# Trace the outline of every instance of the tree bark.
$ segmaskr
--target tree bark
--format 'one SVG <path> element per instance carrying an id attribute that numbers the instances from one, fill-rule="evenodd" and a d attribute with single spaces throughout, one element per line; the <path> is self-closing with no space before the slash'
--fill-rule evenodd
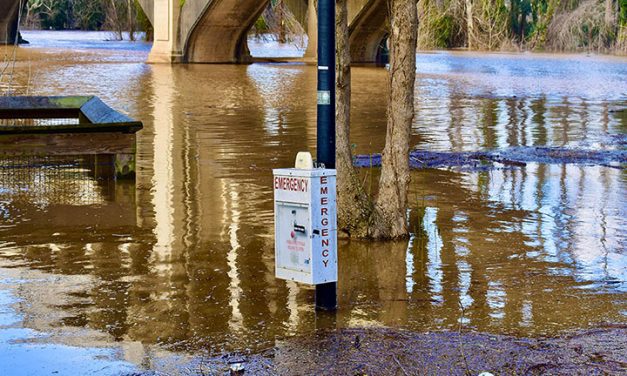
<path id="1" fill-rule="evenodd" d="M 409 143 L 410 131 L 414 115 L 414 94 L 416 71 L 417 11 L 415 0 L 391 0 L 390 73 L 389 97 L 388 101 L 386 142 L 382 157 L 382 168 L 379 183 L 379 191 L 376 202 L 376 209 L 381 219 L 373 223 L 372 234 L 373 238 L 398 238 L 408 235 L 407 213 L 408 201 L 407 197 L 410 178 L 409 163 Z"/>
<path id="2" fill-rule="evenodd" d="M 278 18 L 278 41 L 281 43 L 286 43 L 287 41 L 285 23 L 284 16 L 285 18 L 284 9 L 285 5 L 282 0 L 277 4 L 276 11 Z"/>
<path id="3" fill-rule="evenodd" d="M 133 8 L 133 0 L 127 0 L 127 19 L 129 35 L 129 40 L 134 42 L 135 38 L 135 20 Z"/>
<path id="4" fill-rule="evenodd" d="M 473 40 L 474 36 L 474 24 L 472 4 L 472 0 L 465 0 L 465 6 L 467 26 L 467 45 L 468 49 L 472 49 L 474 46 Z"/>
<path id="5" fill-rule="evenodd" d="M 117 34 L 118 40 L 123 40 L 123 26 L 120 19 L 116 4 L 116 0 L 110 0 L 110 4 L 111 6 L 109 9 L 109 13 L 110 21 L 114 30 Z"/>
<path id="6" fill-rule="evenodd" d="M 336 0 L 336 138 L 336 157 L 337 181 L 339 229 L 350 236 L 369 237 L 369 227 L 374 210 L 373 202 L 363 188 L 353 164 L 350 137 L 351 76 L 347 6 L 347 0 Z"/>
<path id="7" fill-rule="evenodd" d="M 605 0 L 605 12 L 604 19 L 606 31 L 606 38 L 612 39 L 616 39 L 615 46 L 618 46 L 618 42 L 620 31 L 620 25 L 618 21 L 618 16 L 620 12 L 620 8 L 619 1 L 609 0 Z M 614 38 L 610 37 L 610 35 L 615 35 Z"/>

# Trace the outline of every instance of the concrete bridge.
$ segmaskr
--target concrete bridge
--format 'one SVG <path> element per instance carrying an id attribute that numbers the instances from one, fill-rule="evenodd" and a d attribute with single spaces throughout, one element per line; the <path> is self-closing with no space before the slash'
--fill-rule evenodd
<path id="1" fill-rule="evenodd" d="M 19 40 L 18 31 L 18 21 L 19 1 L 13 0 L 0 0 L 0 44 L 14 44 L 17 38 Z"/>
<path id="2" fill-rule="evenodd" d="M 247 63 L 252 61 L 247 42 L 248 33 L 271 0 L 138 0 L 154 27 L 154 42 L 148 61 L 155 63 Z M 386 0 L 348 0 L 350 43 L 351 54 L 353 63 L 371 63 L 376 62 L 382 50 L 381 45 L 387 34 L 388 13 Z M 309 41 L 305 56 L 305 60 L 315 60 L 317 48 L 317 22 L 315 0 L 284 0 L 307 31 Z M 18 0 L 0 0 L 0 42 L 12 44 L 19 37 L 17 32 Z"/>
<path id="3" fill-rule="evenodd" d="M 267 6 L 271 0 L 139 0 L 154 27 L 154 42 L 149 58 L 149 63 L 247 63 L 252 61 L 247 42 L 248 32 Z M 387 34 L 387 0 L 349 0 L 349 12 L 351 55 L 355 63 L 369 63 L 376 62 L 380 51 L 380 47 Z M 287 0 L 286 4 L 292 9 L 308 33 L 309 43 L 305 55 L 306 59 L 315 60 L 317 45 L 317 21 L 314 0 Z"/>

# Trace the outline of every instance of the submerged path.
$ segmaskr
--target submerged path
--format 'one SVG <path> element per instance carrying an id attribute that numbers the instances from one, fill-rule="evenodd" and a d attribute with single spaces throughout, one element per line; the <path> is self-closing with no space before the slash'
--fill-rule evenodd
<path id="1" fill-rule="evenodd" d="M 486 151 L 462 152 L 442 152 L 419 150 L 410 151 L 410 166 L 415 169 L 449 167 L 477 170 L 516 166 L 523 166 L 529 163 L 572 164 L 599 165 L 622 169 L 627 167 L 627 150 L 589 150 L 558 147 L 513 147 L 509 148 Z M 381 154 L 373 154 L 371 155 L 358 155 L 354 157 L 354 165 L 358 167 L 381 167 Z"/>

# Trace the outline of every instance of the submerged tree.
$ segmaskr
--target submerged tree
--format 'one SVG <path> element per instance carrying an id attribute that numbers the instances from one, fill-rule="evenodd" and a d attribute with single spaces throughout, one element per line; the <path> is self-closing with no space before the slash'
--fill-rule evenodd
<path id="1" fill-rule="evenodd" d="M 408 201 L 407 197 L 410 178 L 409 169 L 409 145 L 410 131 L 414 116 L 414 95 L 416 71 L 417 13 L 416 2 L 412 0 L 392 0 L 390 12 L 391 25 L 390 42 L 390 58 L 389 91 L 387 114 L 387 124 L 386 141 L 382 157 L 382 167 L 378 193 L 375 207 L 383 219 L 373 230 L 373 237 L 397 237 L 408 234 L 407 213 Z"/>
<path id="2" fill-rule="evenodd" d="M 336 0 L 336 48 L 337 52 L 336 63 L 336 166 L 338 177 L 337 181 L 338 207 L 338 215 L 340 227 L 350 236 L 367 237 L 370 233 L 370 224 L 376 214 L 373 202 L 365 190 L 353 165 L 350 137 L 351 78 L 347 2 L 347 0 Z"/>
<path id="3" fill-rule="evenodd" d="M 390 61 L 386 140 L 383 153 L 379 189 L 376 198 L 370 197 L 365 191 L 352 164 L 349 132 L 350 114 L 350 58 L 348 44 L 348 32 L 346 0 L 337 0 L 336 5 L 337 13 L 336 26 L 338 59 L 337 60 L 337 105 L 336 164 L 338 171 L 338 208 L 340 220 L 340 227 L 350 235 L 381 239 L 402 237 L 408 235 L 407 212 L 408 202 L 407 195 L 410 178 L 409 167 L 409 146 L 410 130 L 414 115 L 414 93 L 416 69 L 417 11 L 415 0 L 391 0 L 390 13 L 391 28 L 390 37 Z"/>

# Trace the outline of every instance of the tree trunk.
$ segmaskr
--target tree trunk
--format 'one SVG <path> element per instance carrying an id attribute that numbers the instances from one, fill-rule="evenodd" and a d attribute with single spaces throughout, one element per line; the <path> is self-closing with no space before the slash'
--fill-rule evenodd
<path id="1" fill-rule="evenodd" d="M 409 168 L 409 143 L 410 131 L 414 115 L 414 94 L 416 71 L 417 11 L 415 0 L 391 0 L 390 70 L 389 77 L 390 83 L 389 87 L 390 93 L 388 101 L 386 142 L 382 157 L 382 167 L 376 206 L 377 211 L 381 219 L 373 223 L 372 234 L 373 238 L 396 238 L 408 235 L 407 216 L 406 212 L 408 204 L 407 194 L 410 179 Z"/>
<path id="2" fill-rule="evenodd" d="M 374 211 L 373 204 L 361 183 L 352 162 L 352 153 L 350 141 L 350 122 L 351 80 L 349 38 L 347 15 L 347 0 L 336 0 L 336 7 L 336 143 L 336 156 L 338 208 L 339 229 L 351 236 L 360 237 L 369 237 L 369 225 Z"/>
<path id="3" fill-rule="evenodd" d="M 128 7 L 127 15 L 127 19 L 129 35 L 129 40 L 134 42 L 135 38 L 134 36 L 135 32 L 135 19 L 133 9 L 133 0 L 127 0 L 127 9 Z"/>
<path id="4" fill-rule="evenodd" d="M 285 5 L 282 0 L 277 4 L 276 11 L 278 18 L 278 28 L 279 26 L 278 34 L 278 39 L 279 43 L 286 43 L 287 41 L 285 23 L 284 17 L 285 19 L 284 9 Z"/>
<path id="5" fill-rule="evenodd" d="M 614 24 L 615 11 L 614 4 L 614 0 L 605 0 L 605 15 L 604 20 L 608 28 L 613 28 Z"/>
<path id="6" fill-rule="evenodd" d="M 474 36 L 474 24 L 472 4 L 472 0 L 465 0 L 466 19 L 467 23 L 467 45 L 468 49 L 472 49 L 474 46 L 473 40 Z"/>
<path id="7" fill-rule="evenodd" d="M 119 40 L 123 40 L 123 28 L 119 15 L 116 4 L 116 0 L 110 0 L 111 7 L 109 11 L 110 13 L 110 17 L 112 25 L 112 26 L 117 34 L 118 41 Z"/>

